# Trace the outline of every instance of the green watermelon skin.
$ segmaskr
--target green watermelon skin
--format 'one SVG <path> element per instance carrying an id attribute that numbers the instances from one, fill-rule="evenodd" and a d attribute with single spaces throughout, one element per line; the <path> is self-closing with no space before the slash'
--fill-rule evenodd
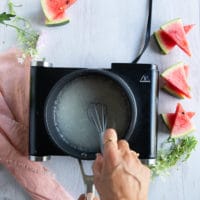
<path id="1" fill-rule="evenodd" d="M 163 85 L 162 88 L 164 91 L 175 97 L 180 99 L 184 99 L 185 97 L 185 95 L 180 91 L 172 85 L 168 83 L 167 83 Z"/>
<path id="2" fill-rule="evenodd" d="M 174 123 L 171 129 L 171 138 L 176 138 L 181 137 L 187 135 L 192 132 L 196 130 L 195 129 L 190 120 L 190 119 L 184 110 L 181 104 L 179 102 L 177 105 L 176 112 L 175 116 Z"/>
<path id="3" fill-rule="evenodd" d="M 185 65 L 181 62 L 177 63 L 178 64 L 173 65 L 166 70 L 161 74 L 161 76 L 164 80 L 175 88 L 187 97 L 190 98 L 191 98 L 190 92 L 190 88 L 187 82 L 184 66 Z"/>
<path id="4" fill-rule="evenodd" d="M 183 26 L 182 21 L 179 17 L 178 19 L 175 19 L 161 26 L 161 30 L 162 30 L 177 44 L 187 55 L 191 56 L 191 51 L 190 53 L 189 45 L 187 41 L 185 32 Z"/>
<path id="5" fill-rule="evenodd" d="M 161 30 L 159 30 L 155 32 L 154 31 L 154 36 L 158 45 L 164 54 L 168 54 L 176 45 L 176 42 L 169 37 L 164 31 L 160 29 Z M 186 34 L 194 27 L 193 23 L 192 25 L 188 25 L 184 26 L 184 30 Z"/>
<path id="6" fill-rule="evenodd" d="M 45 21 L 45 25 L 51 27 L 63 25 L 69 23 L 70 21 L 65 15 L 65 13 L 61 13 L 63 14 L 59 14 L 61 15 L 59 16 L 54 20 L 50 21 L 47 19 Z"/>

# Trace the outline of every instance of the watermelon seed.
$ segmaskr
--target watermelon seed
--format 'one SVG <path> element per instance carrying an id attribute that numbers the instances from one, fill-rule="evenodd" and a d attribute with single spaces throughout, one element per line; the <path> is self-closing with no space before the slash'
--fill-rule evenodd
<path id="1" fill-rule="evenodd" d="M 182 112 L 183 115 L 185 115 L 185 112 Z"/>

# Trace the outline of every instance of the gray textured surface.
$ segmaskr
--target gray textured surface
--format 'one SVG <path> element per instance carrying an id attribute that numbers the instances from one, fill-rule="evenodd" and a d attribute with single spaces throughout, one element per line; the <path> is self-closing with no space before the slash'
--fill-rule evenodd
<path id="1" fill-rule="evenodd" d="M 80 67 L 110 67 L 111 62 L 129 62 L 135 57 L 143 36 L 146 11 L 146 0 L 127 0 L 123 2 L 119 0 L 90 0 L 78 1 L 73 7 L 69 9 L 68 14 L 71 20 L 70 24 L 61 27 L 53 28 L 48 28 L 43 25 L 44 18 L 40 6 L 39 0 L 34 1 L 22 0 L 15 0 L 16 3 L 22 3 L 24 8 L 19 8 L 20 13 L 30 19 L 37 28 L 46 33 L 46 39 L 47 43 L 43 50 L 39 53 L 48 60 L 54 63 L 54 66 Z M 183 52 L 176 48 L 167 56 L 161 55 L 153 39 L 152 39 L 148 48 L 140 62 L 158 64 L 161 72 L 169 65 L 181 60 L 190 65 L 190 73 L 189 81 L 192 89 L 193 99 L 181 101 L 185 108 L 197 113 L 193 120 L 196 125 L 197 130 L 195 134 L 199 139 L 199 133 L 200 109 L 199 105 L 200 95 L 199 85 L 200 73 L 200 32 L 199 28 L 200 12 L 200 4 L 199 0 L 176 0 L 172 1 L 166 0 L 154 0 L 154 5 L 152 31 L 156 30 L 163 23 L 171 19 L 179 17 L 183 19 L 184 24 L 195 23 L 196 27 L 191 32 L 188 36 L 193 55 L 192 58 L 188 58 Z M 149 195 L 149 200 L 200 200 L 199 186 L 200 180 L 200 163 L 199 159 L 200 151 L 199 145 L 187 163 L 182 164 L 177 168 L 173 169 L 170 176 L 165 178 L 165 180 L 157 179 L 151 184 Z M 71 194 L 76 198 L 84 189 L 77 162 L 75 159 L 67 157 L 65 158 L 57 157 L 44 164 L 54 171 L 58 179 Z M 29 197 L 4 168 L 0 165 L 0 200 L 28 200 Z M 15 44 L 15 33 L 8 28 L 5 28 L 0 25 L 0 53 Z M 160 91 L 159 112 L 167 112 L 174 111 L 177 99 Z M 159 141 L 166 137 L 166 128 L 159 122 Z M 0 0 L 0 11 L 5 11 L 7 0 Z"/>

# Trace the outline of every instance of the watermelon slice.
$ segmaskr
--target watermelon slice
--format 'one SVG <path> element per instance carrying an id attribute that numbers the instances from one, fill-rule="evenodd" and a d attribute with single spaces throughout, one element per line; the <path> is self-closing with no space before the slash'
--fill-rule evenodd
<path id="1" fill-rule="evenodd" d="M 169 37 L 168 34 L 166 34 L 163 30 L 159 30 L 155 32 L 154 33 L 155 38 L 157 42 L 157 43 L 164 54 L 168 54 L 176 45 L 176 42 Z M 188 25 L 184 26 L 184 30 L 186 34 L 192 29 L 194 25 L 192 24 L 193 25 Z"/>
<path id="2" fill-rule="evenodd" d="M 174 96 L 178 98 L 183 99 L 186 97 L 183 93 L 171 84 L 168 82 L 164 84 L 162 88 L 163 90 Z M 189 73 L 189 67 L 188 65 L 184 65 L 185 76 L 187 80 Z"/>
<path id="3" fill-rule="evenodd" d="M 76 0 L 41 0 L 41 4 L 46 18 L 45 24 L 49 26 L 52 26 L 65 24 L 69 22 L 69 19 L 65 16 L 65 12 L 67 8 L 71 6 Z"/>
<path id="4" fill-rule="evenodd" d="M 184 95 L 189 98 L 191 98 L 190 93 L 190 87 L 188 85 L 185 72 L 184 65 L 182 62 L 180 62 L 170 67 L 165 71 L 161 74 L 161 76 L 166 82 L 167 83 L 171 85 L 179 91 Z"/>
<path id="5" fill-rule="evenodd" d="M 163 113 L 165 114 L 161 114 L 161 116 L 165 124 L 169 130 L 171 130 L 173 125 L 174 125 L 174 124 L 176 113 Z M 194 112 L 193 112 L 187 112 L 185 113 L 190 120 L 195 114 Z"/>
<path id="6" fill-rule="evenodd" d="M 49 21 L 47 18 L 45 21 L 45 25 L 50 26 L 54 26 L 63 25 L 69 23 L 70 21 L 65 15 L 65 13 L 61 13 L 55 20 Z"/>
<path id="7" fill-rule="evenodd" d="M 180 103 L 178 103 L 177 107 L 177 111 L 175 115 L 174 123 L 171 129 L 171 137 L 174 138 L 180 137 L 188 134 L 194 131 L 195 129 L 191 122 L 190 123 L 190 119 L 184 110 Z"/>
<path id="8" fill-rule="evenodd" d="M 188 24 L 190 25 L 186 25 L 183 27 L 186 34 L 190 32 L 190 30 L 196 25 L 194 24 Z"/>
<path id="9" fill-rule="evenodd" d="M 187 41 L 185 32 L 183 26 L 182 21 L 179 17 L 178 19 L 175 19 L 161 26 L 161 29 L 176 43 L 184 52 L 190 56 L 191 56 L 191 51 L 190 53 L 189 45 Z"/>
<path id="10" fill-rule="evenodd" d="M 185 95 L 179 90 L 175 87 L 169 83 L 165 83 L 162 87 L 162 89 L 173 96 L 178 98 L 183 99 L 185 98 Z"/>

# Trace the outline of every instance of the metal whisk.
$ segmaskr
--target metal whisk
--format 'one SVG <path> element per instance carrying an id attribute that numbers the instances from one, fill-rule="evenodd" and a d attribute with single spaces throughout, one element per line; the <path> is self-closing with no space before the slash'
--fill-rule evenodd
<path id="1" fill-rule="evenodd" d="M 106 105 L 105 105 L 101 103 L 91 103 L 88 108 L 87 113 L 88 113 L 88 117 L 96 129 L 99 135 L 100 144 L 100 148 L 102 154 L 103 152 L 103 136 L 107 126 L 107 109 Z"/>

